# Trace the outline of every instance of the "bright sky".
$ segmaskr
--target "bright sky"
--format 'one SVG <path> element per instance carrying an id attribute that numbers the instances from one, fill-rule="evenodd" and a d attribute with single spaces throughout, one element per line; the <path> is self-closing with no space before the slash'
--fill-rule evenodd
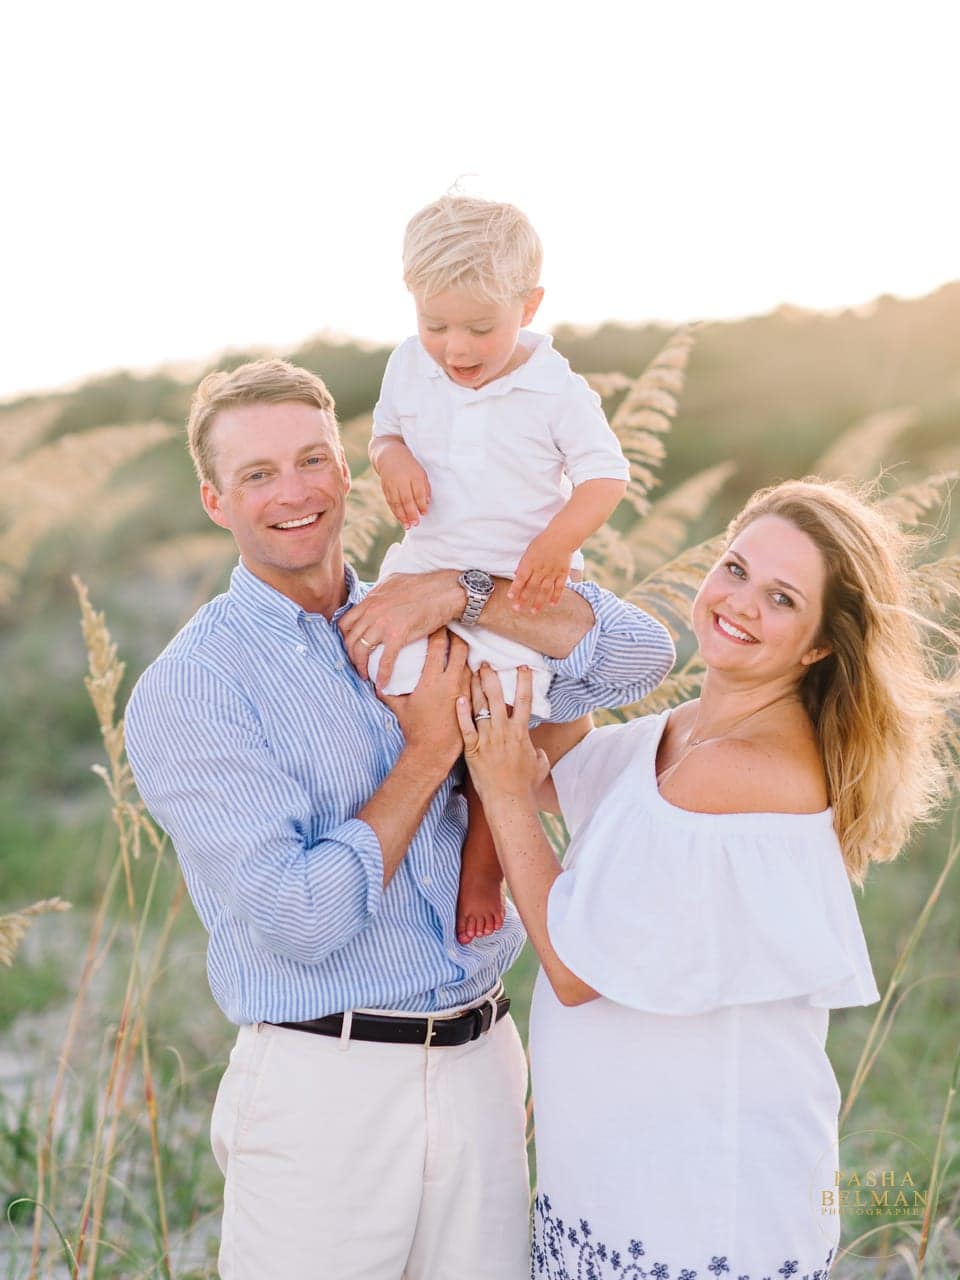
<path id="1" fill-rule="evenodd" d="M 407 217 L 459 178 L 469 191 L 515 202 L 528 212 L 544 240 L 546 298 L 537 325 L 732 316 L 767 310 L 783 301 L 819 308 L 862 303 L 881 292 L 918 295 L 960 275 L 957 72 L 960 8 L 950 0 L 590 0 L 485 0 L 468 5 L 439 1 L 166 0 L 161 4 L 32 0 L 7 8 L 0 61 L 1 174 L 0 398 L 120 366 L 149 367 L 252 343 L 290 348 L 319 330 L 392 342 L 412 330 L 412 308 L 400 279 L 400 242 Z"/>

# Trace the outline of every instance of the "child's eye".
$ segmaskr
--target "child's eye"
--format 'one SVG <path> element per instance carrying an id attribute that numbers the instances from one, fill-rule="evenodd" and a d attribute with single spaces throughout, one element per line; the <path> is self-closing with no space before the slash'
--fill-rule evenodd
<path id="1" fill-rule="evenodd" d="M 428 332 L 435 333 L 440 333 L 445 330 L 446 326 L 440 325 L 427 325 L 426 328 Z"/>
<path id="2" fill-rule="evenodd" d="M 475 336 L 485 336 L 489 334 L 492 330 L 489 328 L 473 328 L 469 331 Z"/>

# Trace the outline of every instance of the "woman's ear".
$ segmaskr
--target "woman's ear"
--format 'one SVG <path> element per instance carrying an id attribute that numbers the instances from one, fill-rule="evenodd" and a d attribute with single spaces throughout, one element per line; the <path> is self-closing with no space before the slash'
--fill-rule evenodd
<path id="1" fill-rule="evenodd" d="M 833 652 L 831 646 L 820 646 L 812 649 L 802 656 L 800 660 L 802 665 L 809 666 L 821 660 Z"/>

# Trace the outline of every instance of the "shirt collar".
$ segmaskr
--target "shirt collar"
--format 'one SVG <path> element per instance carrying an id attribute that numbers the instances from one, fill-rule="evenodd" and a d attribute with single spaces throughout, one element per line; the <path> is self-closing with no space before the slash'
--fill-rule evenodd
<path id="1" fill-rule="evenodd" d="M 524 330 L 520 332 L 519 341 L 530 353 L 528 359 L 511 373 L 475 390 L 458 387 L 429 355 L 418 340 L 418 350 L 422 371 L 427 377 L 443 379 L 466 399 L 481 399 L 504 394 L 515 388 L 550 393 L 558 393 L 564 388 L 567 363 L 562 357 L 554 358 L 552 337 Z"/>
<path id="2" fill-rule="evenodd" d="M 266 627 L 285 633 L 298 629 L 302 619 L 321 616 L 309 613 L 293 600 L 265 582 L 249 570 L 241 558 L 231 573 L 229 592 L 231 599 L 247 612 L 254 612 Z M 345 583 L 347 590 L 347 601 L 333 613 L 333 622 L 349 608 L 358 603 L 364 593 L 356 573 L 350 564 L 345 563 Z"/>

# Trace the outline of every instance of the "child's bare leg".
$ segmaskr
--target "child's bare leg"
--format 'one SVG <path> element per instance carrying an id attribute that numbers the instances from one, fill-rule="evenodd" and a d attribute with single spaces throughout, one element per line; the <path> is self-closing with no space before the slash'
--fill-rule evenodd
<path id="1" fill-rule="evenodd" d="M 491 934 L 502 926 L 505 914 L 505 904 L 502 873 L 496 854 L 493 838 L 486 820 L 479 797 L 468 777 L 465 787 L 468 811 L 468 826 L 462 852 L 456 926 L 458 941 L 469 944 L 474 938 Z"/>

